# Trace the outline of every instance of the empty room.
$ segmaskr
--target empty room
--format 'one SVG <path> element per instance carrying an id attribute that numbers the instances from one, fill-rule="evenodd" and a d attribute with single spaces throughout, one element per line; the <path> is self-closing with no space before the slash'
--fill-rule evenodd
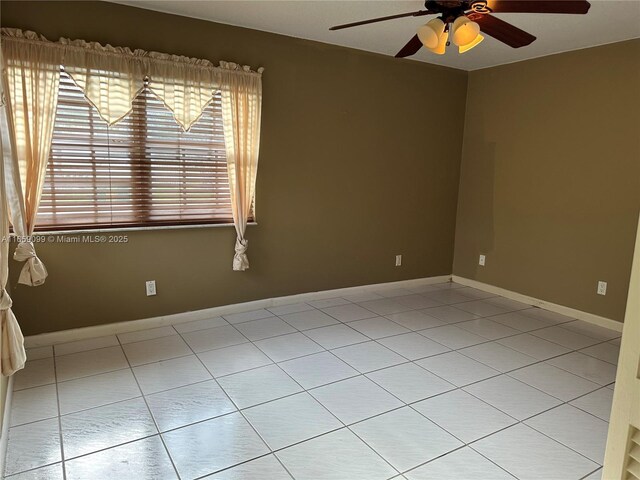
<path id="1" fill-rule="evenodd" d="M 58 1 L 2 0 L 0 7 L 0 478 L 21 480 L 640 480 L 640 0 L 162 0 Z"/>

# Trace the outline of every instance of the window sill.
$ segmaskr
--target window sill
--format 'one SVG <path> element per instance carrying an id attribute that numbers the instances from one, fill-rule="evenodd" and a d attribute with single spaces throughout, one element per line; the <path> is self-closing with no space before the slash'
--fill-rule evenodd
<path id="1" fill-rule="evenodd" d="M 235 227 L 233 223 L 227 224 L 213 224 L 191 225 L 150 226 L 142 227 L 118 227 L 94 229 L 62 230 L 56 230 L 38 231 L 34 232 L 33 236 L 44 235 L 63 235 L 86 234 L 91 234 L 117 232 L 151 231 L 158 230 L 190 229 L 213 228 Z M 258 222 L 248 222 L 247 226 L 256 226 Z"/>

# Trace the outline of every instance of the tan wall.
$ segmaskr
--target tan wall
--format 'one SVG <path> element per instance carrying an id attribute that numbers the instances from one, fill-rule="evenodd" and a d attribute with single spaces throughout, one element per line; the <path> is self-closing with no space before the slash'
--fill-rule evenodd
<path id="1" fill-rule="evenodd" d="M 19 264 L 11 264 L 14 306 L 25 335 L 160 315 L 288 294 L 451 273 L 467 76 L 464 72 L 266 33 L 106 3 L 78 2 L 1 2 L 2 25 L 34 30 L 53 40 L 63 36 L 203 58 L 265 66 L 263 124 L 257 199 L 258 226 L 249 228 L 251 270 L 244 273 L 230 271 L 235 233 L 232 228 L 181 229 L 131 233 L 127 245 L 41 245 L 38 251 L 51 273 L 46 284 L 35 288 L 16 285 Z M 144 280 L 156 279 L 158 296 L 147 298 L 144 293 Z M 403 254 L 403 267 L 394 268 L 394 255 Z"/>
<path id="2" fill-rule="evenodd" d="M 640 40 L 630 41 L 471 72 L 469 81 L 455 248 L 454 273 L 466 277 L 545 300 L 622 321 L 624 316 L 640 201 Z M 607 296 L 596 296 L 597 280 L 608 281 Z M 478 267 L 478 256 L 481 252 L 487 255 L 486 267 Z"/>

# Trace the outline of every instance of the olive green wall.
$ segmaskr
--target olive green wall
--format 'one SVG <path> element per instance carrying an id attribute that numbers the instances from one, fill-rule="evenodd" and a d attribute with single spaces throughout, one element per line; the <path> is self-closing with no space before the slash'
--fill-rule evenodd
<path id="1" fill-rule="evenodd" d="M 53 40 L 63 36 L 209 59 L 217 63 L 220 59 L 265 67 L 262 136 L 257 191 L 257 226 L 248 227 L 250 270 L 244 273 L 231 271 L 235 230 L 229 227 L 131 232 L 127 245 L 65 244 L 38 245 L 39 254 L 49 269 L 47 284 L 34 288 L 16 284 L 20 264 L 12 263 L 12 298 L 25 335 L 91 325 L 149 317 L 289 294 L 451 273 L 467 76 L 465 72 L 282 36 L 107 3 L 81 2 L 1 2 L 1 25 L 33 30 Z M 144 281 L 156 279 L 158 296 L 145 297 Z M 394 267 L 395 254 L 403 254 L 403 267 Z"/>
<path id="2" fill-rule="evenodd" d="M 602 316 L 622 321 L 624 317 L 640 200 L 640 39 L 471 72 L 469 80 L 455 247 L 454 274 Z M 597 280 L 608 281 L 607 296 L 596 295 Z M 478 266 L 478 254 L 487 255 L 485 268 Z"/>

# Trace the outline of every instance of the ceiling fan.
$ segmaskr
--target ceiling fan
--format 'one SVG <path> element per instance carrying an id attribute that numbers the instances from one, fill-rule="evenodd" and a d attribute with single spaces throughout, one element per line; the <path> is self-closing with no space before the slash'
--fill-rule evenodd
<path id="1" fill-rule="evenodd" d="M 459 52 L 463 53 L 475 47 L 484 39 L 480 32 L 490 36 L 514 48 L 518 48 L 531 44 L 536 37 L 490 14 L 493 13 L 545 13 L 568 14 L 586 14 L 591 5 L 585 0 L 425 0 L 424 10 L 421 10 L 334 26 L 329 30 L 337 30 L 406 17 L 417 17 L 429 15 L 439 15 L 417 29 L 417 33 L 394 57 L 407 57 L 413 55 L 423 46 L 434 53 L 443 54 L 451 41 L 459 47 Z"/>

